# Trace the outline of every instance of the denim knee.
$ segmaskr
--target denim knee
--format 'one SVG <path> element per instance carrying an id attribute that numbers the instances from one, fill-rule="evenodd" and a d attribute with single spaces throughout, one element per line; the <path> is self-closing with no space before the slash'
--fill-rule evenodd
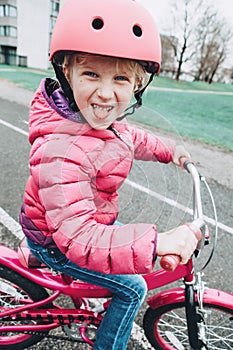
<path id="1" fill-rule="evenodd" d="M 124 281 L 124 287 L 121 288 L 120 292 L 122 299 L 126 300 L 127 301 L 134 302 L 137 304 L 141 304 L 143 301 L 147 293 L 148 289 L 147 290 L 147 285 L 143 277 L 139 275 L 121 275 L 122 281 L 123 283 Z"/>
<path id="2" fill-rule="evenodd" d="M 148 290 L 147 285 L 143 277 L 141 276 L 137 276 L 141 278 L 137 280 L 137 288 L 136 290 L 138 294 L 138 301 L 142 302 L 144 299 L 146 295 Z"/>

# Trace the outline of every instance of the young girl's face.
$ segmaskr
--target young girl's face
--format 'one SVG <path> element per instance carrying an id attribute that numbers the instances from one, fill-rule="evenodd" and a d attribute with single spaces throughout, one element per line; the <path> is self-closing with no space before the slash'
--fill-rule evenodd
<path id="1" fill-rule="evenodd" d="M 126 62 L 119 62 L 117 59 L 92 55 L 86 55 L 80 62 L 75 62 L 71 68 L 64 67 L 64 72 L 68 79 L 72 88 L 75 100 L 83 116 L 92 128 L 98 130 L 102 130 L 106 129 L 122 114 L 129 104 L 133 93 L 138 83 L 135 72 L 127 66 Z"/>

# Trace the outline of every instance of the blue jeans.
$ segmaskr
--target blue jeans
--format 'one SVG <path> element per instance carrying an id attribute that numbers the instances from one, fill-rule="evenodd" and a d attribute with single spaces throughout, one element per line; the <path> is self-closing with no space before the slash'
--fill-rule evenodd
<path id="1" fill-rule="evenodd" d="M 105 274 L 79 267 L 71 261 L 67 259 L 65 255 L 61 253 L 58 249 L 48 248 L 44 248 L 28 240 L 28 244 L 33 254 L 42 262 L 51 268 L 57 271 L 62 272 L 73 277 L 89 283 L 104 287 L 110 290 L 113 294 L 112 300 L 109 306 L 98 330 L 96 339 L 93 350 L 125 350 L 131 333 L 134 319 L 144 299 L 147 292 L 147 286 L 142 276 L 136 275 Z"/>

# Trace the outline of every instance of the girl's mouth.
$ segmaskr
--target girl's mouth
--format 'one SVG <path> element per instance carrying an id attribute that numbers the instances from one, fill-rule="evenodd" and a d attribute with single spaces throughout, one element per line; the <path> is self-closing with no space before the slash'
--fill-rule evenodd
<path id="1" fill-rule="evenodd" d="M 105 105 L 92 104 L 93 111 L 96 118 L 100 120 L 103 120 L 109 117 L 111 111 L 112 111 L 114 107 L 109 105 Z"/>

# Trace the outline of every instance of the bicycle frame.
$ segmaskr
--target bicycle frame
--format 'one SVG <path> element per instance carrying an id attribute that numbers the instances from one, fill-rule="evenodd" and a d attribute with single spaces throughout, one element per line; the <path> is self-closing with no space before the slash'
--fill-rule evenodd
<path id="1" fill-rule="evenodd" d="M 31 269 L 22 266 L 19 262 L 17 252 L 3 245 L 0 245 L 0 264 L 1 264 L 17 272 L 37 284 L 54 291 L 59 291 L 59 292 L 73 297 L 92 298 L 104 298 L 113 296 L 107 289 L 89 284 L 84 282 L 72 280 L 72 278 L 67 284 L 63 274 L 53 275 L 51 271 L 43 268 Z M 149 290 L 161 287 L 183 278 L 189 278 L 193 275 L 190 272 L 190 268 L 191 260 L 185 265 L 179 265 L 173 273 L 162 270 L 156 271 L 144 276 Z"/>
<path id="2" fill-rule="evenodd" d="M 75 321 L 79 320 L 81 325 L 79 329 L 82 339 L 88 344 L 93 345 L 93 342 L 86 336 L 85 327 L 91 317 L 95 318 L 94 323 L 98 326 L 103 318 L 102 314 L 107 308 L 111 301 L 112 293 L 108 290 L 85 282 L 74 280 L 69 276 L 62 274 L 54 273 L 50 270 L 46 268 L 29 268 L 22 266 L 19 260 L 17 252 L 3 245 L 0 245 L 0 264 L 5 266 L 44 288 L 53 291 L 50 296 L 40 301 L 34 302 L 28 301 L 26 305 L 13 308 L 0 312 L 0 318 L 13 317 L 16 315 L 21 319 L 26 319 L 28 313 L 32 319 L 39 314 L 42 319 L 47 320 L 50 314 L 53 320 L 47 323 L 24 325 L 1 325 L 1 332 L 39 332 L 48 331 L 62 325 L 71 323 L 70 319 L 71 315 Z M 182 279 L 186 285 L 194 285 L 194 278 L 193 263 L 192 258 L 184 265 L 178 265 L 176 269 L 172 272 L 168 272 L 164 270 L 158 270 L 144 276 L 149 291 L 155 289 L 162 287 L 174 282 Z M 184 288 L 171 288 L 173 289 L 163 291 L 154 295 L 148 299 L 149 306 L 153 309 L 171 301 L 179 303 L 185 301 L 185 292 Z M 221 307 L 233 306 L 233 295 L 219 290 L 203 288 L 203 297 L 206 303 L 213 303 Z M 187 169 L 191 174 L 194 182 L 194 219 L 203 219 L 200 194 L 200 179 L 195 167 L 190 163 L 192 165 L 186 165 Z M 71 297 L 74 304 L 75 308 L 71 309 L 67 309 L 53 304 L 57 297 L 62 294 Z M 110 300 L 103 304 L 103 308 L 93 312 L 90 308 L 86 298 L 110 298 Z M 195 300 L 198 301 L 198 293 L 195 293 Z M 83 319 L 85 319 L 84 325 L 81 324 Z M 62 314 L 62 323 L 59 317 Z M 48 309 L 42 308 L 48 305 Z M 53 309 L 49 307 L 52 303 Z"/>
<path id="3" fill-rule="evenodd" d="M 0 313 L 0 318 L 17 314 L 30 313 L 32 317 L 40 311 L 46 318 L 48 310 L 42 312 L 41 307 L 54 301 L 61 293 L 71 297 L 75 305 L 76 309 L 50 309 L 48 312 L 54 316 L 62 314 L 64 318 L 63 323 L 69 324 L 68 315 L 78 316 L 83 315 L 87 317 L 92 314 L 90 310 L 79 309 L 85 297 L 86 298 L 111 298 L 112 294 L 107 289 L 79 281 L 67 280 L 63 274 L 54 275 L 50 270 L 42 268 L 38 269 L 31 269 L 23 267 L 19 262 L 17 252 L 3 245 L 0 245 L 0 264 L 5 266 L 17 272 L 28 279 L 41 286 L 49 289 L 53 291 L 50 297 L 39 302 L 34 302 L 22 307 L 18 307 Z M 192 282 L 193 278 L 192 267 L 192 259 L 185 265 L 179 265 L 174 272 L 167 272 L 163 270 L 156 271 L 144 276 L 146 282 L 149 290 L 151 290 L 162 287 L 183 278 L 187 282 Z M 181 302 L 185 300 L 184 288 L 174 288 L 156 294 L 148 299 L 148 303 L 151 308 L 158 307 L 164 303 L 172 300 L 176 302 Z M 218 300 L 218 306 L 223 306 L 232 305 L 233 297 L 231 294 L 213 289 L 209 289 L 204 292 L 205 301 L 211 303 Z M 1 326 L 1 332 L 38 331 L 50 330 L 60 326 L 60 322 L 54 322 L 46 325 L 41 324 L 18 326 Z M 91 345 L 93 345 L 83 333 L 84 340 Z M 99 322 L 101 322 L 102 317 L 99 315 Z M 106 303 L 104 312 L 109 303 Z"/>
<path id="4" fill-rule="evenodd" d="M 79 281 L 78 282 L 68 278 L 68 284 L 63 274 L 55 276 L 49 271 L 42 268 L 33 269 L 22 266 L 19 261 L 17 252 L 3 245 L 0 245 L 0 264 L 4 265 L 17 272 L 37 284 L 54 291 L 56 290 L 73 298 L 77 297 L 80 298 L 98 298 L 111 297 L 111 293 L 107 290 L 103 288 Z M 156 271 L 144 276 L 146 282 L 149 290 L 161 287 L 183 278 L 188 282 L 192 282 L 193 278 L 192 258 L 186 265 L 178 265 L 174 272 L 168 272 L 161 270 Z M 195 199 L 199 208 L 199 216 L 203 214 L 200 208 L 201 204 L 199 196 Z M 195 187 L 199 188 L 198 180 L 197 176 L 193 176 Z"/>
<path id="5" fill-rule="evenodd" d="M 60 294 L 63 294 L 71 297 L 76 308 L 80 307 L 84 298 L 109 298 L 112 296 L 111 292 L 106 289 L 80 281 L 73 280 L 62 274 L 58 274 L 54 275 L 50 270 L 42 268 L 36 269 L 30 269 L 22 266 L 19 262 L 17 252 L 3 245 L 0 245 L 0 264 L 5 266 L 17 272 L 28 279 L 45 288 L 52 290 L 53 292 L 50 297 L 40 302 L 29 304 L 23 307 L 20 307 L 1 312 L 0 317 L 4 317 L 30 310 L 35 307 L 39 308 L 54 301 Z M 144 277 L 148 286 L 148 290 L 150 290 L 161 287 L 183 278 L 190 280 L 191 275 L 190 268 L 192 263 L 191 260 L 185 265 L 179 265 L 175 271 L 171 273 L 163 270 L 159 270 L 151 273 L 145 276 Z M 37 325 L 31 325 L 29 330 L 34 331 L 56 328 L 58 325 L 52 324 L 39 326 Z M 6 326 L 0 328 L 2 332 L 24 330 L 29 328 L 28 326 Z M 78 310 L 68 310 L 68 314 L 76 314 Z M 57 310 L 58 315 L 62 310 Z M 54 315 L 57 311 L 53 311 Z"/>

